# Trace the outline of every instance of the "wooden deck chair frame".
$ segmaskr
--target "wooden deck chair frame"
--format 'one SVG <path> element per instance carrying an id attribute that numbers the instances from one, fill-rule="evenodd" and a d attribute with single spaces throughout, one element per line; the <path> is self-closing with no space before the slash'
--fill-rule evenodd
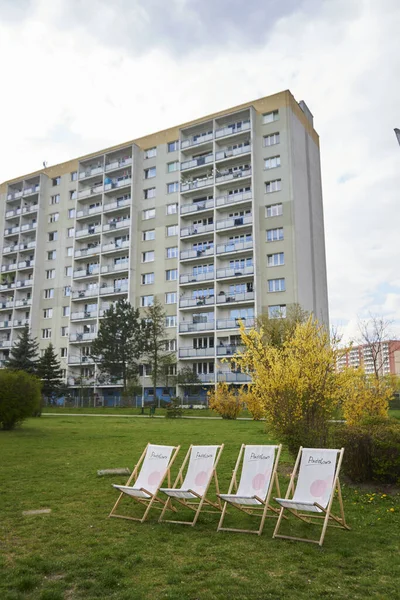
<path id="1" fill-rule="evenodd" d="M 243 533 L 249 533 L 261 535 L 267 517 L 277 517 L 280 511 L 279 508 L 275 508 L 270 505 L 270 500 L 274 485 L 278 495 L 280 495 L 280 487 L 277 473 L 277 469 L 281 453 L 282 445 L 272 445 L 277 451 L 274 460 L 273 468 L 268 489 L 267 494 L 264 500 L 257 496 L 253 497 L 260 502 L 260 505 L 254 505 L 249 507 L 249 505 L 244 505 L 224 499 L 224 504 L 217 531 L 223 531 Z M 254 516 L 261 517 L 261 521 L 258 529 L 240 529 L 223 527 L 223 523 L 226 515 L 228 504 L 241 511 Z M 236 493 L 238 488 L 237 476 L 243 454 L 247 445 L 242 444 L 235 467 L 233 471 L 232 477 L 228 491 L 228 494 L 232 494 L 234 490 Z M 266 511 L 271 510 L 274 514 L 268 515 Z"/>
<path id="2" fill-rule="evenodd" d="M 160 483 L 155 493 L 150 492 L 144 488 L 139 488 L 145 493 L 149 494 L 150 498 L 142 498 L 131 496 L 129 497 L 139 504 L 145 506 L 144 514 L 141 518 L 128 516 L 117 514 L 115 512 L 122 499 L 126 494 L 121 492 L 108 517 L 127 519 L 144 523 L 152 507 L 160 511 L 165 506 L 166 502 L 158 497 L 159 489 L 167 476 L 168 485 L 170 485 L 171 477 L 170 470 L 180 449 L 180 446 L 173 446 L 174 449 L 171 456 L 168 466 Z M 126 486 L 130 486 L 135 483 L 139 475 L 141 467 L 146 455 L 148 448 L 151 444 L 148 442 L 146 446 L 126 484 Z"/>
<path id="3" fill-rule="evenodd" d="M 281 507 L 277 523 L 272 537 L 312 543 L 322 546 L 324 541 L 328 525 L 332 527 L 336 527 L 347 530 L 351 529 L 346 523 L 342 496 L 339 475 L 343 458 L 344 448 L 341 448 L 337 456 L 335 472 L 330 496 L 326 509 L 315 501 L 314 504 L 324 514 L 318 515 L 309 512 L 303 513 L 291 508 L 285 507 Z M 310 539 L 278 534 L 284 514 L 284 510 L 289 512 L 302 521 L 314 525 L 319 524 L 323 519 L 321 535 L 318 539 Z M 299 468 L 303 450 L 303 447 L 300 447 L 285 498 L 290 500 L 290 494 L 295 492 L 295 478 Z M 336 490 L 337 490 L 340 513 L 340 518 L 332 513 L 332 505 Z"/>
<path id="4" fill-rule="evenodd" d="M 217 466 L 225 444 L 217 445 L 218 448 L 211 475 L 207 484 L 203 495 L 201 496 L 193 490 L 188 490 L 197 498 L 191 499 L 177 498 L 168 497 L 163 509 L 159 518 L 159 522 L 165 522 L 177 524 L 181 524 L 195 526 L 205 503 L 216 510 L 203 510 L 203 512 L 212 513 L 220 513 L 222 509 L 221 501 L 218 497 L 219 491 L 219 486 L 217 474 Z M 195 513 L 193 520 L 191 521 L 169 520 L 164 518 L 166 510 L 176 510 L 171 500 L 174 500 L 185 507 L 191 510 Z M 183 475 L 186 465 L 189 461 L 192 449 L 194 445 L 190 446 L 172 488 L 173 489 L 177 488 L 178 484 L 182 485 L 184 480 Z M 217 502 L 213 502 L 206 497 L 213 478 L 215 483 L 217 498 Z"/>

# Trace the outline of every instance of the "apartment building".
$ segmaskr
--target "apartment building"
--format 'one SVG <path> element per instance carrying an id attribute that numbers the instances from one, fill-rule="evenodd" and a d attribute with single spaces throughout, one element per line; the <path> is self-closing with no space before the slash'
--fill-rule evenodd
<path id="1" fill-rule="evenodd" d="M 22 327 L 28 323 L 42 351 L 51 340 L 60 357 L 65 376 L 73 391 L 88 385 L 102 399 L 119 394 L 121 382 L 108 380 L 91 360 L 91 345 L 105 311 L 116 300 L 126 297 L 134 306 L 146 308 L 156 295 L 165 304 L 169 349 L 177 352 L 178 368 L 189 365 L 199 376 L 205 390 L 220 380 L 235 384 L 248 383 L 248 376 L 231 368 L 228 359 L 240 346 L 239 319 L 251 328 L 257 315 L 267 312 L 271 317 L 284 318 L 287 305 L 296 302 L 328 324 L 328 310 L 319 139 L 313 127 L 313 118 L 304 101 L 298 103 L 288 90 L 208 116 L 6 182 L 0 186 L 1 260 L 0 305 L 0 366 L 8 354 Z M 144 365 L 142 381 L 146 394 L 154 394 L 148 371 Z"/>
<path id="2" fill-rule="evenodd" d="M 362 366 L 366 374 L 391 375 L 400 376 L 400 340 L 389 340 L 374 344 L 354 346 L 343 356 L 338 361 L 338 368 L 341 370 L 347 367 L 351 367 L 356 368 Z"/>

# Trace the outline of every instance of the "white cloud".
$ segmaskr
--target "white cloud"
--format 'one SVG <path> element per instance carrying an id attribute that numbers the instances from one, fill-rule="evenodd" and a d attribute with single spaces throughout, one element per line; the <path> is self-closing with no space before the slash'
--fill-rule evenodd
<path id="1" fill-rule="evenodd" d="M 40 0 L 26 4 L 26 20 L 17 19 L 14 14 L 0 22 L 0 62 L 3 86 L 0 102 L 2 181 L 39 168 L 44 160 L 52 164 L 101 148 L 156 131 L 199 116 L 288 88 L 311 107 L 321 143 L 329 290 L 332 321 L 352 327 L 357 315 L 366 315 L 371 308 L 400 320 L 397 289 L 383 291 L 387 285 L 399 285 L 398 264 L 400 153 L 392 128 L 400 125 L 400 87 L 396 78 L 400 70 L 400 6 L 396 0 L 381 0 L 380 4 L 365 0 L 318 2 L 303 2 L 296 11 L 291 1 L 268 21 L 268 8 L 264 8 L 265 28 L 255 25 L 255 15 L 260 17 L 260 3 L 255 1 L 253 18 L 244 19 L 242 30 L 234 24 L 241 11 L 252 11 L 252 5 L 234 2 L 236 12 L 217 37 L 217 42 L 211 45 L 205 33 L 208 22 L 203 13 L 197 13 L 191 0 L 175 0 L 176 21 L 154 20 L 161 42 L 153 43 L 152 24 L 158 2 L 135 2 L 133 12 L 124 12 L 122 1 L 101 9 L 111 35 L 100 35 L 106 28 L 103 20 L 100 30 L 94 2 L 86 3 L 85 18 L 71 18 L 67 0 Z M 141 49 L 129 44 L 126 36 L 135 30 L 131 14 L 139 14 Z M 177 25 L 188 29 L 175 43 Z M 195 16 L 199 28 L 193 36 Z M 206 39 L 200 44 L 199 30 Z M 210 15 L 216 4 L 209 3 Z"/>

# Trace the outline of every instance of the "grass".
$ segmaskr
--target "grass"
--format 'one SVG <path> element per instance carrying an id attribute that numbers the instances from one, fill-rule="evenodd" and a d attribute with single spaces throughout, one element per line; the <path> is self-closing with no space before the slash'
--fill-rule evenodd
<path id="1" fill-rule="evenodd" d="M 29 420 L 17 431 L 0 433 L 0 507 L 0 599 L 5 600 L 65 600 L 107 598 L 126 600 L 243 600 L 325 599 L 399 598 L 400 565 L 399 553 L 400 497 L 383 490 L 344 488 L 345 511 L 352 532 L 335 529 L 328 530 L 324 547 L 271 539 L 274 520 L 268 520 L 262 537 L 216 532 L 217 515 L 204 514 L 195 528 L 157 523 L 158 512 L 145 524 L 106 518 L 116 498 L 111 482 L 125 483 L 123 478 L 98 478 L 97 469 L 132 466 L 147 441 L 182 445 L 175 472 L 190 443 L 226 443 L 219 470 L 221 490 L 226 490 L 241 442 L 256 443 L 272 441 L 265 433 L 263 424 L 251 421 L 223 421 L 144 419 L 95 419 L 63 416 L 56 419 L 47 417 Z M 284 451 L 280 471 L 281 486 L 285 488 L 292 459 Z M 51 515 L 22 516 L 22 511 L 51 507 Z M 296 535 L 309 535 L 308 526 L 298 523 L 290 529 Z M 238 526 L 249 526 L 250 518 L 236 511 L 235 522 Z M 125 508 L 131 511 L 133 503 L 126 499 Z"/>

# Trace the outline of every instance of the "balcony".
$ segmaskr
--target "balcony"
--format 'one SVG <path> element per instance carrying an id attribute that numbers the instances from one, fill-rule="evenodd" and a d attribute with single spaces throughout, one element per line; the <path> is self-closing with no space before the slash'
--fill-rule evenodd
<path id="1" fill-rule="evenodd" d="M 103 244 L 102 248 L 102 252 L 109 252 L 122 250 L 130 247 L 130 241 L 128 240 L 124 240 L 124 241 L 116 243 L 115 242 L 111 242 L 107 244 Z"/>
<path id="2" fill-rule="evenodd" d="M 252 194 L 251 190 L 246 192 L 238 193 L 234 194 L 230 194 L 222 196 L 216 198 L 216 205 L 217 207 L 233 205 L 238 204 L 243 202 L 247 202 L 252 200 Z"/>
<path id="3" fill-rule="evenodd" d="M 212 209 L 214 208 L 214 199 L 210 199 L 202 201 L 194 202 L 191 204 L 187 204 L 181 205 L 180 210 L 181 215 L 191 214 L 192 213 Z"/>
<path id="4" fill-rule="evenodd" d="M 9 192 L 7 195 L 7 201 L 11 201 L 22 198 L 23 194 L 22 190 L 17 190 L 13 192 Z"/>
<path id="5" fill-rule="evenodd" d="M 16 327 L 24 327 L 30 323 L 30 320 L 25 318 L 26 319 L 14 320 L 13 322 L 13 326 Z"/>
<path id="6" fill-rule="evenodd" d="M 121 209 L 125 207 L 130 206 L 132 203 L 132 199 L 130 196 L 129 198 L 125 198 L 108 203 L 104 205 L 104 212 L 108 212 L 114 210 Z"/>
<path id="7" fill-rule="evenodd" d="M 251 168 L 245 168 L 247 169 L 234 170 L 226 173 L 224 172 L 217 174 L 215 179 L 217 185 L 225 182 L 227 182 L 238 179 L 247 178 L 251 176 Z"/>
<path id="8" fill-rule="evenodd" d="M 126 158 L 122 158 L 114 160 L 105 165 L 105 171 L 108 172 L 122 168 L 126 167 L 132 164 L 132 157 L 124 157 Z"/>
<path id="9" fill-rule="evenodd" d="M 210 296 L 199 298 L 195 298 L 182 296 L 179 301 L 179 307 L 182 309 L 192 307 L 199 307 L 213 305 L 215 304 L 215 296 Z"/>
<path id="10" fill-rule="evenodd" d="M 21 214 L 21 208 L 17 208 L 17 209 L 10 210 L 5 213 L 6 220 L 7 219 L 12 218 Z"/>
<path id="11" fill-rule="evenodd" d="M 6 265 L 2 265 L 1 268 L 1 272 L 5 272 L 14 271 L 17 269 L 17 262 Z"/>
<path id="12" fill-rule="evenodd" d="M 217 304 L 235 303 L 253 302 L 255 297 L 254 292 L 244 292 L 240 293 L 228 294 L 223 293 L 219 293 L 216 298 Z"/>
<path id="13" fill-rule="evenodd" d="M 231 278 L 235 278 L 244 276 L 253 275 L 254 273 L 254 265 L 250 265 L 246 266 L 240 267 L 218 268 L 216 271 L 216 278 L 218 279 Z"/>
<path id="14" fill-rule="evenodd" d="M 68 364 L 71 365 L 92 364 L 94 364 L 94 361 L 92 357 L 84 355 L 80 356 L 68 356 Z"/>
<path id="15" fill-rule="evenodd" d="M 100 265 L 92 265 L 94 266 L 90 266 L 88 269 L 84 269 L 78 270 L 73 272 L 73 276 L 75 279 L 79 278 L 95 276 L 99 274 L 100 270 Z"/>
<path id="16" fill-rule="evenodd" d="M 210 383 L 214 384 L 215 382 L 215 374 L 213 373 L 206 373 L 208 374 L 200 373 L 202 374 L 197 374 L 197 376 L 201 383 Z"/>
<path id="17" fill-rule="evenodd" d="M 106 295 L 115 294 L 127 293 L 128 291 L 128 284 L 123 284 L 121 285 L 113 286 L 103 285 L 100 290 L 100 295 L 102 296 Z"/>
<path id="18" fill-rule="evenodd" d="M 72 342 L 83 342 L 92 341 L 97 338 L 97 333 L 95 332 L 78 332 L 74 333 L 69 334 L 69 341 Z"/>
<path id="19" fill-rule="evenodd" d="M 211 272 L 201 273 L 196 275 L 192 274 L 181 274 L 179 280 L 181 284 L 200 282 L 212 280 L 216 277 L 215 276 L 214 271 L 209 271 Z"/>
<path id="20" fill-rule="evenodd" d="M 79 171 L 79 180 L 81 180 L 98 175 L 102 174 L 104 169 L 103 164 L 99 164 L 95 166 L 88 167 L 83 171 Z"/>
<path id="21" fill-rule="evenodd" d="M 101 206 L 95 206 L 91 208 L 86 208 L 77 211 L 76 216 L 77 219 L 97 214 L 101 213 L 103 209 L 103 205 L 99 205 Z"/>
<path id="22" fill-rule="evenodd" d="M 35 264 L 35 260 L 26 260 L 18 263 L 18 269 L 21 270 L 25 269 L 29 269 L 33 268 Z"/>
<path id="23" fill-rule="evenodd" d="M 71 313 L 71 320 L 73 321 L 77 320 L 92 319 L 96 319 L 98 315 L 98 311 L 96 310 L 92 310 L 94 311 L 83 311 L 75 312 Z"/>
<path id="24" fill-rule="evenodd" d="M 216 152 L 215 159 L 217 161 L 233 158 L 240 155 L 247 154 L 251 152 L 251 144 L 249 143 L 238 148 L 230 149 L 226 148 Z"/>
<path id="25" fill-rule="evenodd" d="M 40 190 L 40 186 L 38 183 L 37 185 L 33 185 L 23 190 L 23 196 L 25 197 L 33 194 L 37 194 Z"/>
<path id="26" fill-rule="evenodd" d="M 223 254 L 227 253 L 236 252 L 234 253 L 241 252 L 251 250 L 253 249 L 253 240 L 243 241 L 235 241 L 233 240 L 226 243 L 221 244 L 217 244 L 216 249 L 216 254 Z"/>
<path id="27" fill-rule="evenodd" d="M 253 214 L 245 214 L 247 215 L 232 217 L 227 219 L 217 220 L 216 223 L 216 228 L 218 231 L 220 230 L 232 228 L 242 227 L 247 225 L 251 225 L 253 222 Z"/>
<path id="28" fill-rule="evenodd" d="M 225 372 L 220 372 L 217 374 L 218 382 L 237 383 L 251 383 L 252 381 L 251 376 L 245 373 Z"/>
<path id="29" fill-rule="evenodd" d="M 95 186 L 78 191 L 78 199 L 86 198 L 100 194 L 103 192 L 103 184 L 100 184 Z"/>
<path id="30" fill-rule="evenodd" d="M 79 230 L 76 231 L 76 239 L 81 238 L 101 233 L 101 225 L 97 225 L 95 226 L 90 226 L 87 228 Z"/>
<path id="31" fill-rule="evenodd" d="M 0 329 L 8 329 L 12 327 L 12 321 L 9 321 L 5 320 L 0 322 Z"/>
<path id="32" fill-rule="evenodd" d="M 0 305 L 0 310 L 5 309 L 12 309 L 14 306 L 14 300 L 10 300 L 6 302 L 1 302 Z"/>
<path id="33" fill-rule="evenodd" d="M 33 283 L 33 279 L 27 279 L 25 280 L 19 280 L 15 283 L 17 284 L 12 284 L 12 288 L 13 286 L 17 288 L 26 287 L 32 287 Z"/>
<path id="34" fill-rule="evenodd" d="M 31 306 L 32 304 L 32 298 L 22 298 L 24 299 L 19 299 L 15 301 L 15 307 L 17 308 Z"/>
<path id="35" fill-rule="evenodd" d="M 20 244 L 19 243 L 19 248 L 20 252 L 27 250 L 31 250 L 36 248 L 36 240 L 31 240 L 33 241 L 27 242 L 26 241 Z"/>
<path id="36" fill-rule="evenodd" d="M 180 187 L 181 193 L 194 190 L 199 189 L 214 185 L 214 177 L 210 175 L 200 179 L 196 179 L 192 181 L 186 182 L 182 182 Z"/>
<path id="37" fill-rule="evenodd" d="M 4 247 L 2 252 L 4 253 L 2 254 L 9 254 L 15 252 L 19 251 L 18 250 L 19 245 L 18 244 L 14 244 L 14 245 Z"/>
<path id="38" fill-rule="evenodd" d="M 195 358 L 212 357 L 215 355 L 215 349 L 207 347 L 208 348 L 179 348 L 179 359 L 191 358 Z"/>
<path id="39" fill-rule="evenodd" d="M 186 237 L 190 236 L 203 234 L 209 232 L 213 232 L 214 230 L 214 223 L 207 223 L 209 224 L 201 225 L 194 225 L 182 228 L 181 229 L 181 237 Z"/>
<path id="40" fill-rule="evenodd" d="M 182 171 L 195 168 L 200 167 L 213 162 L 214 161 L 214 157 L 213 153 L 210 153 L 210 154 L 182 162 L 181 163 L 181 171 Z"/>
<path id="41" fill-rule="evenodd" d="M 105 183 L 104 188 L 104 192 L 108 192 L 112 190 L 121 188 L 126 186 L 130 186 L 132 183 L 132 178 L 130 177 L 126 177 L 116 181 L 112 181 L 109 183 Z"/>
<path id="42" fill-rule="evenodd" d="M 32 223 L 28 223 L 21 225 L 20 230 L 21 228 L 21 232 L 27 232 L 25 231 L 35 230 L 37 227 L 37 222 L 30 222 Z"/>
<path id="43" fill-rule="evenodd" d="M 217 356 L 232 356 L 236 354 L 240 354 L 244 351 L 245 347 L 243 346 L 229 345 L 225 345 L 221 344 L 217 346 Z"/>
<path id="44" fill-rule="evenodd" d="M 254 327 L 255 320 L 254 317 L 248 317 L 246 318 L 240 318 L 222 319 L 218 319 L 216 323 L 218 330 L 225 329 L 234 329 L 239 328 L 241 320 L 246 328 Z"/>
<path id="45" fill-rule="evenodd" d="M 4 291 L 12 289 L 14 289 L 16 286 L 15 282 L 11 282 L 13 283 L 8 283 L 0 284 L 0 291 Z"/>
<path id="46" fill-rule="evenodd" d="M 99 289 L 96 285 L 96 287 L 89 289 L 80 289 L 73 291 L 72 295 L 72 299 L 80 299 L 90 297 L 97 296 L 99 291 Z"/>
<path id="47" fill-rule="evenodd" d="M 180 259 L 183 260 L 202 258 L 206 256 L 213 256 L 214 254 L 214 248 L 215 247 L 211 246 L 203 250 L 184 250 L 180 252 Z"/>
<path id="48" fill-rule="evenodd" d="M 35 212 L 37 212 L 40 204 L 36 203 L 29 206 L 24 206 L 22 209 L 22 214 L 27 214 Z"/>
<path id="49" fill-rule="evenodd" d="M 233 124 L 220 128 L 215 131 L 215 138 L 217 139 L 250 130 L 251 125 L 249 119 L 244 121 L 239 121 Z"/>
<path id="50" fill-rule="evenodd" d="M 102 275 L 107 274 L 112 274 L 118 272 L 125 271 L 129 270 L 129 261 L 124 261 L 120 263 L 115 265 L 103 265 L 101 268 L 101 273 Z"/>
<path id="51" fill-rule="evenodd" d="M 179 333 L 188 333 L 208 331 L 214 330 L 215 326 L 215 321 L 207 321 L 205 322 L 183 322 L 179 323 Z"/>
<path id="52" fill-rule="evenodd" d="M 206 133 L 202 133 L 181 141 L 181 148 L 182 150 L 190 147 L 197 146 L 206 142 L 214 140 L 213 139 L 213 134 L 212 132 L 208 132 Z"/>
<path id="53" fill-rule="evenodd" d="M 19 233 L 20 231 L 20 226 L 16 226 L 14 227 L 6 228 L 4 231 L 4 236 L 14 235 Z"/>
<path id="54" fill-rule="evenodd" d="M 82 387 L 87 386 L 85 387 L 90 386 L 94 387 L 96 384 L 95 378 L 93 377 L 68 377 L 68 385 L 72 387 L 77 386 Z"/>
<path id="55" fill-rule="evenodd" d="M 98 254 L 100 251 L 100 245 L 98 242 L 97 244 L 93 244 L 82 249 L 76 250 L 74 254 L 75 258 L 82 258 Z"/>
<path id="56" fill-rule="evenodd" d="M 12 341 L 10 340 L 0 340 L 0 348 L 11 348 L 12 345 Z"/>
<path id="57" fill-rule="evenodd" d="M 122 229 L 127 228 L 129 228 L 131 222 L 130 218 L 126 218 L 118 221 L 114 221 L 110 222 L 107 224 L 103 225 L 103 232 L 108 232 Z"/>

